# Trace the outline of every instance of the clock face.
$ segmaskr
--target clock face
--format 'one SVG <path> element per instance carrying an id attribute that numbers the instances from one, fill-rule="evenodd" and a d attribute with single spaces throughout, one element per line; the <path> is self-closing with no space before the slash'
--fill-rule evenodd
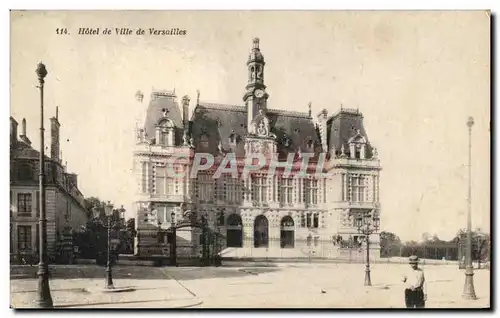
<path id="1" fill-rule="evenodd" d="M 259 98 L 263 97 L 264 93 L 264 91 L 260 89 L 256 89 L 258 90 L 255 90 L 254 95 L 258 98 Z"/>

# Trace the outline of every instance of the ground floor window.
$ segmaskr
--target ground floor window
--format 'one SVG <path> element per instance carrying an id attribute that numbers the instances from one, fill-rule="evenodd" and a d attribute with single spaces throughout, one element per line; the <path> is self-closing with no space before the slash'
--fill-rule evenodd
<path id="1" fill-rule="evenodd" d="M 261 247 L 268 247 L 269 241 L 268 235 L 268 231 L 269 227 L 268 220 L 264 215 L 260 215 L 258 216 L 257 216 L 254 222 L 254 247 L 258 248 Z"/>
<path id="2" fill-rule="evenodd" d="M 26 251 L 30 251 L 31 249 L 31 226 L 18 226 L 17 230 L 18 234 L 18 250 L 19 252 Z"/>

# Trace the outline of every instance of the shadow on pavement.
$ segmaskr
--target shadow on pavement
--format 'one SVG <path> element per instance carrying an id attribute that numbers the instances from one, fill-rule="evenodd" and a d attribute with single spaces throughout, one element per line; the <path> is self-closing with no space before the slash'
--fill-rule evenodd
<path id="1" fill-rule="evenodd" d="M 162 279 L 191 280 L 209 278 L 239 277 L 253 275 L 257 275 L 265 273 L 279 271 L 278 267 L 267 268 L 259 267 L 242 269 L 227 267 L 155 267 L 135 266 L 117 265 L 112 268 L 112 273 L 113 279 L 124 279 L 157 280 Z M 104 278 L 106 274 L 106 268 L 102 266 L 92 265 L 58 265 L 49 267 L 50 279 L 89 279 Z M 15 266 L 10 269 L 10 280 L 23 279 L 33 279 L 37 278 L 37 266 Z"/>

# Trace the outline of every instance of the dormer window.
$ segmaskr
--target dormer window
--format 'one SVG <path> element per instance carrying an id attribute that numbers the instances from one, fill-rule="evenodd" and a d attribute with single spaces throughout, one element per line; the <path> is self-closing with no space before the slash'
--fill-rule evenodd
<path id="1" fill-rule="evenodd" d="M 208 148 L 209 144 L 208 135 L 205 133 L 203 133 L 200 137 L 200 143 L 202 147 L 207 148 Z"/>
<path id="2" fill-rule="evenodd" d="M 348 142 L 350 155 L 350 158 L 355 159 L 366 159 L 366 140 L 364 136 L 362 136 L 360 130 L 357 130 L 356 135 L 350 138 Z"/>
<path id="3" fill-rule="evenodd" d="M 174 146 L 174 126 L 173 122 L 169 119 L 162 119 L 156 127 L 156 138 L 157 142 L 155 142 L 159 145 L 166 146 Z"/>
<path id="4" fill-rule="evenodd" d="M 291 141 L 289 137 L 285 135 L 282 138 L 282 143 L 284 147 L 288 147 L 291 146 Z"/>
<path id="5" fill-rule="evenodd" d="M 314 145 L 314 143 L 311 137 L 307 137 L 307 140 L 306 138 L 305 143 L 306 149 L 311 150 L 313 149 Z"/>

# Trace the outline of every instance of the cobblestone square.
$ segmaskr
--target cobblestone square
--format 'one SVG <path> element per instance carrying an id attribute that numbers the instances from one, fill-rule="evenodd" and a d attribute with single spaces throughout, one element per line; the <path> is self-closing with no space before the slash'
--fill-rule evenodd
<path id="1" fill-rule="evenodd" d="M 115 270 L 115 287 L 134 287 L 136 291 L 124 293 L 102 293 L 104 282 L 104 268 L 93 266 L 80 267 L 76 266 L 59 269 L 52 269 L 54 275 L 50 282 L 55 307 L 105 308 L 109 307 L 122 308 L 324 308 L 404 308 L 403 287 L 400 279 L 408 264 L 373 264 L 372 269 L 372 286 L 364 287 L 364 264 L 303 264 L 270 264 L 264 267 L 253 267 L 158 268 L 126 266 L 118 266 Z M 474 278 L 477 300 L 463 300 L 461 296 L 465 274 L 454 265 L 424 265 L 428 291 L 427 308 L 488 308 L 490 304 L 490 270 L 476 270 Z M 11 279 L 11 305 L 16 308 L 33 307 L 32 303 L 36 296 L 36 281 L 33 277 L 32 278 Z"/>

